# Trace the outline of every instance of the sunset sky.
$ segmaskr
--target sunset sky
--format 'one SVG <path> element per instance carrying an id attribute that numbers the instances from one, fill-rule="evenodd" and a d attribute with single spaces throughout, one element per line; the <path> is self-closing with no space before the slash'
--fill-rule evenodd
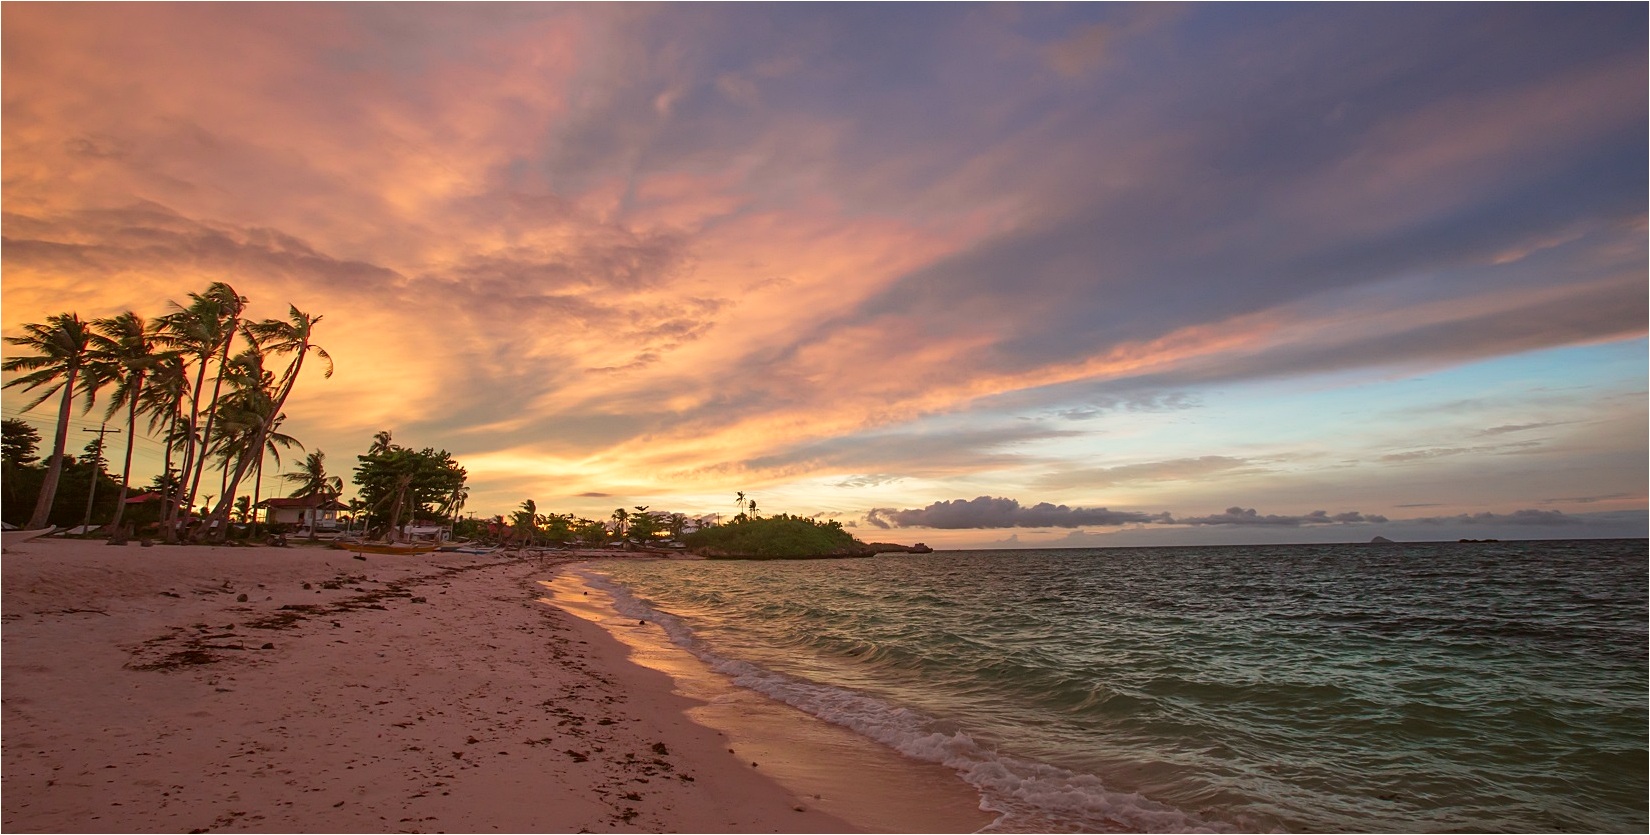
<path id="1" fill-rule="evenodd" d="M 504 514 L 529 497 L 544 509 L 605 518 L 618 506 L 730 515 L 741 489 L 765 511 L 839 518 L 862 538 L 969 547 L 1645 536 L 1647 474 L 1646 17 L 1644 5 L 1019 5 L 5 4 L 3 8 L 3 331 L 61 312 L 154 314 L 221 279 L 251 298 L 253 317 L 283 316 L 289 303 L 324 317 L 316 332 L 338 372 L 301 381 L 283 426 L 344 476 L 381 428 L 405 446 L 447 448 L 470 473 L 470 512 Z M 141 438 L 134 473 L 145 481 L 160 469 L 161 444 Z M 9 389 L 3 414 L 15 418 L 29 397 Z"/>

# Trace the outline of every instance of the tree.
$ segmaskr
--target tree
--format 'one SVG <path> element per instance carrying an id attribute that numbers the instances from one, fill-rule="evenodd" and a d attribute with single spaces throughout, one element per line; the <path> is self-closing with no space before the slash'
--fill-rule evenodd
<path id="1" fill-rule="evenodd" d="M 627 531 L 627 526 L 629 515 L 623 507 L 615 509 L 611 517 L 615 524 L 614 531 L 615 537 L 621 540 L 625 538 Z"/>
<path id="2" fill-rule="evenodd" d="M 566 544 L 575 536 L 574 521 L 572 516 L 552 513 L 539 517 L 539 523 L 544 532 L 545 539 L 556 544 Z"/>
<path id="3" fill-rule="evenodd" d="M 451 518 L 453 531 L 456 535 L 459 520 L 459 515 L 469 496 L 468 487 L 460 486 L 451 495 L 440 509 L 443 518 Z"/>
<path id="4" fill-rule="evenodd" d="M 705 527 L 683 538 L 686 544 L 700 553 L 710 556 L 787 557 L 867 555 L 867 549 L 834 520 L 826 522 L 782 513 L 765 519 L 751 519 L 730 525 Z"/>
<path id="5" fill-rule="evenodd" d="M 159 352 L 141 395 L 141 412 L 148 415 L 147 429 L 150 434 L 160 433 L 165 442 L 164 467 L 165 480 L 157 477 L 156 489 L 162 496 L 160 516 L 163 523 L 175 520 L 177 505 L 182 496 L 182 479 L 174 476 L 174 455 L 179 444 L 189 432 L 183 424 L 184 405 L 189 399 L 189 384 L 185 357 L 175 352 Z M 174 539 L 174 528 L 169 524 L 165 524 L 165 537 L 168 542 Z"/>
<path id="6" fill-rule="evenodd" d="M 87 359 L 91 332 L 89 326 L 74 313 L 63 313 L 48 318 L 46 324 L 27 324 L 23 326 L 24 335 L 4 338 L 6 342 L 34 351 L 36 355 L 11 358 L 0 365 L 5 372 L 25 372 L 3 386 L 23 385 L 25 392 L 43 388 L 43 392 L 23 409 L 31 410 L 60 390 L 62 394 L 52 452 L 34 510 L 26 527 L 33 530 L 46 527 L 61 479 L 73 397 L 78 387 L 84 390 L 88 411 L 95 401 L 96 381 L 87 386 L 80 378 Z"/>
<path id="7" fill-rule="evenodd" d="M 467 475 L 447 451 L 429 448 L 418 451 L 387 443 L 383 449 L 359 456 L 354 478 L 358 494 L 368 509 L 375 526 L 381 526 L 391 537 L 398 536 L 400 523 L 404 515 L 415 521 L 419 518 L 438 519 L 444 503 L 464 487 Z"/>
<path id="8" fill-rule="evenodd" d="M 287 321 L 268 319 L 247 325 L 246 330 L 256 345 L 266 352 L 277 355 L 290 355 L 292 359 L 276 383 L 272 396 L 272 404 L 252 446 L 253 449 L 263 449 L 273 420 L 279 415 L 296 384 L 308 355 L 313 353 L 325 363 L 324 378 L 330 378 L 334 372 L 333 360 L 323 347 L 312 343 L 314 327 L 324 318 L 318 315 L 312 316 L 289 304 L 289 315 Z M 244 459 L 236 466 L 234 474 L 228 481 L 230 493 L 234 491 L 250 464 L 250 459 Z M 226 517 L 228 509 L 227 494 L 213 512 L 215 518 Z"/>
<path id="9" fill-rule="evenodd" d="M 123 463 L 121 486 L 111 527 L 118 530 L 122 522 L 128 493 L 139 411 L 143 404 L 144 387 L 149 374 L 158 364 L 157 328 L 131 310 L 115 316 L 94 320 L 92 324 L 90 373 L 115 384 L 110 404 L 105 414 L 105 420 L 111 419 L 123 408 L 127 410 L 126 429 L 126 447 Z"/>
<path id="10" fill-rule="evenodd" d="M 278 431 L 279 425 L 286 419 L 283 413 L 275 417 L 270 427 L 270 431 L 263 450 L 259 453 L 254 470 L 254 489 L 252 499 L 252 505 L 255 510 L 261 502 L 261 490 L 265 457 L 273 457 L 277 468 L 281 465 L 280 449 L 294 446 L 303 447 L 295 439 Z M 255 514 L 252 520 L 252 536 L 256 537 L 258 532 L 258 520 Z"/>
<path id="11" fill-rule="evenodd" d="M 31 464 L 38 460 L 39 433 L 31 424 L 19 419 L 5 419 L 0 425 L 0 460 L 15 467 Z"/>
<path id="12" fill-rule="evenodd" d="M 660 528 L 659 521 L 653 513 L 649 512 L 649 506 L 636 506 L 635 511 L 630 517 L 630 533 L 633 538 L 644 543 L 653 540 Z"/>
<path id="13" fill-rule="evenodd" d="M 0 425 L 0 513 L 9 524 L 22 524 L 32 510 L 44 473 L 44 467 L 34 465 L 39 460 L 38 451 L 41 436 L 29 422 L 17 419 L 5 419 Z"/>
<path id="14" fill-rule="evenodd" d="M 288 496 L 296 498 L 305 498 L 316 496 L 336 497 L 342 493 L 342 481 L 340 477 L 328 474 L 325 468 L 325 452 L 318 449 L 307 455 L 295 472 L 284 474 L 281 478 L 296 487 Z"/>
<path id="15" fill-rule="evenodd" d="M 215 452 L 224 471 L 224 497 L 237 494 L 242 477 L 250 470 L 254 473 L 254 507 L 261 498 L 261 484 L 264 458 L 272 454 L 278 467 L 281 461 L 280 450 L 304 446 L 295 439 L 276 429 L 285 419 L 284 414 L 274 413 L 275 380 L 272 373 L 263 368 L 264 353 L 254 341 L 231 362 L 228 377 L 232 390 L 219 406 L 223 422 Z M 221 536 L 228 530 L 225 523 L 218 528 Z M 220 520 L 226 523 L 226 518 L 215 516 Z M 260 436 L 264 444 L 258 446 Z"/>
<path id="16" fill-rule="evenodd" d="M 223 368 L 227 363 L 246 300 L 224 282 L 213 282 L 204 294 L 190 293 L 191 303 L 187 307 L 169 301 L 173 310 L 161 319 L 163 343 L 192 358 L 195 364 L 195 382 L 191 388 L 189 417 L 183 464 L 183 481 L 186 486 L 183 506 L 192 508 L 205 467 L 205 458 L 216 416 L 216 404 L 224 378 Z M 221 370 L 214 383 L 212 397 L 205 408 L 206 424 L 201 426 L 202 407 L 201 402 L 208 367 L 215 358 Z M 173 528 L 168 524 L 168 540 Z"/>
<path id="17" fill-rule="evenodd" d="M 524 543 L 528 545 L 534 544 L 538 533 L 538 518 L 536 512 L 536 503 L 531 498 L 521 504 L 520 508 L 513 516 L 513 525 Z"/>
<path id="18" fill-rule="evenodd" d="M 297 471 L 282 475 L 283 479 L 296 487 L 289 495 L 294 498 L 306 498 L 319 497 L 324 500 L 334 500 L 341 494 L 343 485 L 341 478 L 327 473 L 325 467 L 325 453 L 318 449 L 306 456 Z M 312 517 L 310 527 L 310 540 L 316 539 L 317 531 Z"/>
<path id="19" fill-rule="evenodd" d="M 605 525 L 598 521 L 580 518 L 576 522 L 574 526 L 578 538 L 588 544 L 600 544 L 607 541 L 609 532 Z"/>

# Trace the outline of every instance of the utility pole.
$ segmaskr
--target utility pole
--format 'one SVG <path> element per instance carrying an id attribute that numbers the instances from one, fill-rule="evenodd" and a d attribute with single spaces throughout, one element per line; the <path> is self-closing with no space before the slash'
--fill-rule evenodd
<path id="1" fill-rule="evenodd" d="M 82 525 L 83 535 L 89 527 L 92 515 L 93 505 L 98 478 L 101 475 L 105 434 L 120 434 L 121 430 L 109 430 L 105 422 L 99 430 L 83 429 L 83 432 L 94 433 L 98 435 L 95 457 L 93 464 L 93 471 L 91 475 L 87 506 Z"/>

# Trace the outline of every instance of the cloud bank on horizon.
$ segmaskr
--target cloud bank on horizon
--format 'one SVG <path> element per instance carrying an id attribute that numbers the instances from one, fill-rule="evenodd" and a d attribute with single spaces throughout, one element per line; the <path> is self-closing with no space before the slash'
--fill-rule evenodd
<path id="1" fill-rule="evenodd" d="M 763 507 L 899 526 L 923 518 L 954 545 L 991 526 L 1064 532 L 1125 522 L 1165 531 L 1319 528 L 1314 509 L 1330 505 L 1329 524 L 1401 518 L 1425 504 L 1443 528 L 1520 514 L 1640 512 L 1646 505 L 1646 20 L 1632 5 L 1530 6 L 597 6 L 550 4 L 9 4 L 3 8 L 3 331 L 61 311 L 150 313 L 212 280 L 229 280 L 266 315 L 292 304 L 327 317 L 317 338 L 339 362 L 334 379 L 305 381 L 288 408 L 290 432 L 346 462 L 378 431 L 452 451 L 471 473 L 473 509 L 499 513 L 532 496 L 541 506 L 604 515 L 615 504 L 652 504 L 695 513 L 725 510 L 735 489 L 763 496 Z M 1018 496 L 978 507 L 956 496 Z"/>

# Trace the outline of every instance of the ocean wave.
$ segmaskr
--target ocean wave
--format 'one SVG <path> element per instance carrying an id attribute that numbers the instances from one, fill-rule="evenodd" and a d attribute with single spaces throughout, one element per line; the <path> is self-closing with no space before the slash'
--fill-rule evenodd
<path id="1" fill-rule="evenodd" d="M 656 622 L 675 643 L 739 685 L 846 728 L 919 761 L 941 764 L 954 770 L 982 795 L 981 807 L 999 815 L 984 831 L 1014 832 L 1061 831 L 1200 832 L 1229 831 L 1229 827 L 1203 819 L 1141 795 L 1108 789 L 1099 777 L 1003 753 L 981 743 L 956 724 L 849 689 L 809 681 L 717 653 L 677 617 L 657 609 L 605 575 L 595 571 L 580 570 L 588 582 L 610 594 L 620 615 Z"/>

